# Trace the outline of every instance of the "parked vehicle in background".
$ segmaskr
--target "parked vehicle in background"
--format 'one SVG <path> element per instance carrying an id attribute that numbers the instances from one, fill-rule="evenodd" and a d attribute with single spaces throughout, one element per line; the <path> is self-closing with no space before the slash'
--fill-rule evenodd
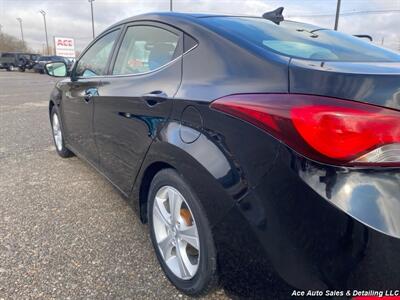
<path id="1" fill-rule="evenodd" d="M 147 222 L 156 255 L 165 274 L 176 287 L 190 295 L 205 294 L 220 282 L 229 291 L 251 299 L 289 299 L 294 290 L 399 290 L 400 279 L 400 55 L 355 37 L 309 24 L 255 17 L 162 13 L 137 16 L 117 23 L 98 36 L 78 59 L 68 77 L 58 82 L 51 94 L 49 113 L 56 150 L 61 157 L 77 155 L 89 162 L 129 198 L 143 222 Z M 67 76 L 67 67 L 62 63 L 50 63 L 45 70 L 55 76 Z"/>
<path id="2" fill-rule="evenodd" d="M 23 55 L 20 61 L 19 70 L 23 72 L 27 69 L 29 70 L 33 68 L 33 67 L 36 63 L 36 60 L 41 56 L 38 54 L 29 54 L 27 55 Z"/>
<path id="3" fill-rule="evenodd" d="M 11 71 L 19 69 L 19 70 L 23 72 L 27 69 L 31 69 L 34 65 L 36 60 L 38 59 L 39 55 L 37 54 L 18 52 L 5 52 L 1 54 L 0 59 L 0 69 L 6 69 L 7 71 Z"/>
<path id="4" fill-rule="evenodd" d="M 71 68 L 73 64 L 74 64 L 75 60 L 75 58 L 67 57 L 66 57 L 65 56 L 66 61 L 67 59 L 70 65 Z M 68 65 L 67 66 L 68 68 Z"/>
<path id="5" fill-rule="evenodd" d="M 60 56 L 40 56 L 37 60 L 34 66 L 33 65 L 33 70 L 38 73 L 44 74 L 45 72 L 44 67 L 47 63 L 54 62 L 61 62 L 65 63 L 68 69 L 74 64 L 67 58 Z"/>

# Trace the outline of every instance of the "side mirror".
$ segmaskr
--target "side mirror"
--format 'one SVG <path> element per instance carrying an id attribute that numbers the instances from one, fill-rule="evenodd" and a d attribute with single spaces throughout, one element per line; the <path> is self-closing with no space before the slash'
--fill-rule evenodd
<path id="1" fill-rule="evenodd" d="M 44 68 L 46 72 L 49 76 L 58 77 L 66 77 L 68 74 L 67 67 L 65 63 L 63 62 L 53 62 L 51 63 L 47 63 Z"/>

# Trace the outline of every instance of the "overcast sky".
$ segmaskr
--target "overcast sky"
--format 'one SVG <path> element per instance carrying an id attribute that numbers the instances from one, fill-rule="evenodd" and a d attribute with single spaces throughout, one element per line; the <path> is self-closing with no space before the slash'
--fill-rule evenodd
<path id="1" fill-rule="evenodd" d="M 0 0 L 0 22 L 3 32 L 20 37 L 19 24 L 15 18 L 22 17 L 25 41 L 34 49 L 41 49 L 45 41 L 43 19 L 38 10 L 44 9 L 46 13 L 49 41 L 52 46 L 52 36 L 73 37 L 75 41 L 77 50 L 82 50 L 92 38 L 90 6 L 88 0 Z M 258 15 L 281 6 L 285 7 L 284 16 L 289 19 L 306 22 L 329 28 L 333 27 L 337 0 L 181 0 L 174 0 L 174 10 L 181 12 L 200 12 L 251 15 Z M 341 15 L 339 26 L 339 30 L 352 34 L 370 34 L 377 43 L 396 50 L 400 49 L 400 0 L 342 0 Z M 96 34 L 118 21 L 127 17 L 151 11 L 169 11 L 169 0 L 95 0 L 94 5 L 95 29 Z"/>

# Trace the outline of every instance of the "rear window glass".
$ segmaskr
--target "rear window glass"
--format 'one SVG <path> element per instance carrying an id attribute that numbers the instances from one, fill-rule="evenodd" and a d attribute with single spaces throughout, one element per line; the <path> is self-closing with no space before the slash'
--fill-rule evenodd
<path id="1" fill-rule="evenodd" d="M 217 31 L 222 33 L 228 37 L 245 39 L 258 47 L 291 57 L 315 60 L 338 61 L 366 61 L 385 62 L 400 61 L 400 54 L 382 48 L 362 39 L 335 31 L 326 29 L 317 29 L 306 24 L 285 21 L 278 25 L 262 18 L 234 17 L 211 17 L 207 19 L 207 24 Z"/>

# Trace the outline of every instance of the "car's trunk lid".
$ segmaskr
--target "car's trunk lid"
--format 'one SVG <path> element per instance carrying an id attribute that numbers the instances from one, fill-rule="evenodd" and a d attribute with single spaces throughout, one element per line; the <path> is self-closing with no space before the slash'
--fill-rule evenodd
<path id="1" fill-rule="evenodd" d="M 360 101 L 382 106 L 400 109 L 400 62 L 370 62 L 366 63 L 358 62 L 331 62 L 311 61 L 299 59 L 291 59 L 289 70 L 290 92 L 295 93 L 320 95 Z"/>

